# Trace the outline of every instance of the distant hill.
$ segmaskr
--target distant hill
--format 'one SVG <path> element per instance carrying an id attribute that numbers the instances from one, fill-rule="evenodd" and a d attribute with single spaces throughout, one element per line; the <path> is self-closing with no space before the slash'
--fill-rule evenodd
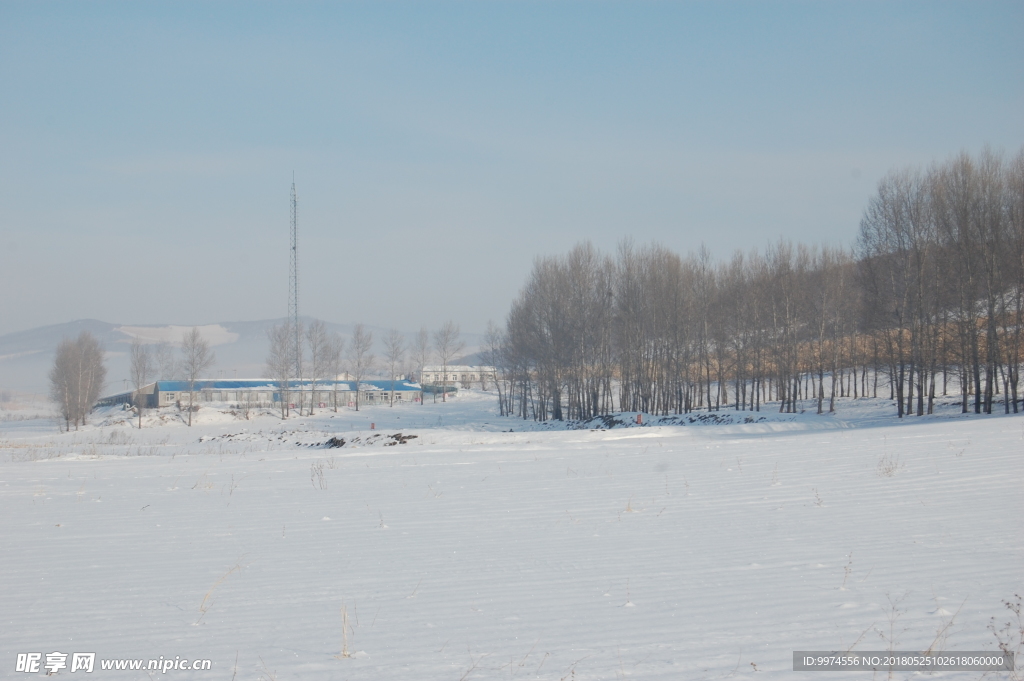
<path id="1" fill-rule="evenodd" d="M 173 345 L 180 341 L 183 332 L 192 327 L 168 325 L 125 325 L 87 319 L 0 335 L 0 389 L 42 394 L 48 390 L 48 376 L 57 346 L 63 338 L 73 338 L 86 329 L 97 337 L 106 352 L 107 382 L 103 395 L 123 390 L 129 377 L 128 352 L 133 337 L 138 336 L 148 343 L 166 342 Z M 257 321 L 225 322 L 198 326 L 215 353 L 216 361 L 210 373 L 210 377 L 239 378 L 263 376 L 267 350 L 267 329 L 285 320 L 279 319 Z M 355 325 L 326 322 L 328 330 L 349 337 Z M 467 350 L 472 351 L 480 342 L 480 334 L 463 334 Z M 387 329 L 367 326 L 373 333 L 378 345 Z"/>

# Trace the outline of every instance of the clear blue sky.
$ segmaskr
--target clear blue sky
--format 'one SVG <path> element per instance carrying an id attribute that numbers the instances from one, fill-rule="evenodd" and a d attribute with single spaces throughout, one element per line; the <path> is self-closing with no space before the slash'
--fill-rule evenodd
<path id="1" fill-rule="evenodd" d="M 453 318 L 468 332 L 503 318 L 537 254 L 560 253 L 585 238 L 610 251 L 622 237 L 659 242 L 683 254 L 705 242 L 719 258 L 782 237 L 808 242 L 850 243 L 877 180 L 892 167 L 936 161 L 986 144 L 1014 153 L 1024 142 L 1024 2 L 572 3 L 32 3 L 6 0 L 0 8 L 0 334 L 89 316 L 113 322 L 191 324 L 276 317 L 286 314 L 289 188 L 294 170 L 299 190 L 302 312 L 330 320 L 414 329 Z"/>

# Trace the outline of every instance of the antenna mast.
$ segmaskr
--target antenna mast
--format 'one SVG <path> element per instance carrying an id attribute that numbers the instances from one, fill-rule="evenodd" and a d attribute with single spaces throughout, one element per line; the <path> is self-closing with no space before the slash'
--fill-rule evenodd
<path id="1" fill-rule="evenodd" d="M 297 196 L 293 173 L 293 181 L 291 186 L 290 209 L 290 267 L 288 311 L 289 322 L 292 326 L 294 335 L 294 366 L 295 376 L 300 382 L 302 377 L 302 362 L 301 331 L 299 325 L 297 245 Z"/>

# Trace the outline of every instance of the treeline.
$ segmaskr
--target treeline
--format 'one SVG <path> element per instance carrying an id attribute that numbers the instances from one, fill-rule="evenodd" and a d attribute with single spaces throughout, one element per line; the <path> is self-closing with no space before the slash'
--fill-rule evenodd
<path id="1" fill-rule="evenodd" d="M 280 403 L 282 418 L 288 417 L 292 408 L 297 409 L 298 415 L 314 414 L 314 405 L 321 402 L 330 403 L 334 411 L 338 410 L 338 380 L 345 379 L 355 383 L 354 406 L 358 412 L 360 405 L 359 383 L 377 373 L 390 383 L 390 407 L 395 405 L 395 382 L 413 374 L 420 376 L 424 368 L 435 356 L 442 365 L 442 402 L 447 400 L 448 367 L 465 347 L 458 324 L 449 320 L 431 334 L 424 326 L 411 341 L 398 329 L 389 329 L 381 340 L 382 355 L 374 354 L 374 334 L 361 323 L 356 324 L 348 343 L 338 332 L 328 332 L 325 322 L 315 319 L 307 324 L 299 323 L 297 327 L 289 322 L 268 329 L 269 350 L 266 361 L 266 374 L 278 384 L 282 396 Z"/>
<path id="2" fill-rule="evenodd" d="M 1024 320 L 1024 149 L 1009 161 L 987 149 L 975 158 L 964 153 L 941 165 L 892 172 L 881 181 L 864 214 L 855 248 L 812 247 L 781 241 L 761 251 L 737 252 L 728 263 L 715 263 L 706 248 L 683 258 L 658 245 L 639 247 L 625 241 L 612 257 L 582 243 L 565 256 L 540 258 L 509 313 L 504 329 L 489 329 L 485 354 L 499 370 L 502 413 L 537 419 L 586 419 L 617 410 L 664 414 L 727 408 L 758 411 L 765 402 L 777 402 L 781 412 L 796 412 L 805 400 L 813 400 L 819 413 L 834 410 L 836 397 L 878 396 L 880 384 L 896 402 L 898 415 L 932 413 L 936 396 L 958 390 L 964 411 L 989 412 L 1002 394 L 1005 412 L 1018 411 L 1018 387 Z"/>

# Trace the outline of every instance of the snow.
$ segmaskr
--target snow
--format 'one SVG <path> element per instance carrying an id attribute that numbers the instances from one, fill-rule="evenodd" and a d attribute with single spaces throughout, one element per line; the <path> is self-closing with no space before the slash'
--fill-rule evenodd
<path id="1" fill-rule="evenodd" d="M 0 563 L 0 663 L 13 667 L 17 652 L 97 652 L 97 658 L 210 658 L 214 672 L 170 670 L 167 678 L 308 679 L 612 679 L 754 678 L 766 671 L 779 678 L 810 678 L 792 671 L 793 650 L 873 650 L 893 648 L 963 650 L 995 650 L 989 618 L 1006 619 L 1003 601 L 1024 590 L 1024 417 L 960 415 L 944 404 L 939 415 L 897 422 L 884 400 L 840 400 L 837 415 L 719 412 L 721 424 L 658 425 L 659 418 L 622 414 L 618 423 L 541 424 L 497 416 L 494 396 L 467 390 L 448 403 L 370 407 L 282 420 L 267 411 L 246 422 L 226 409 L 202 408 L 189 429 L 172 409 L 149 412 L 140 431 L 129 414 L 113 409 L 94 415 L 94 423 L 76 432 L 59 433 L 50 418 L 0 419 L 0 506 L 4 559 Z M 144 672 L 103 672 L 102 678 L 151 678 Z M 933 678 L 978 678 L 981 673 L 945 672 Z"/>

